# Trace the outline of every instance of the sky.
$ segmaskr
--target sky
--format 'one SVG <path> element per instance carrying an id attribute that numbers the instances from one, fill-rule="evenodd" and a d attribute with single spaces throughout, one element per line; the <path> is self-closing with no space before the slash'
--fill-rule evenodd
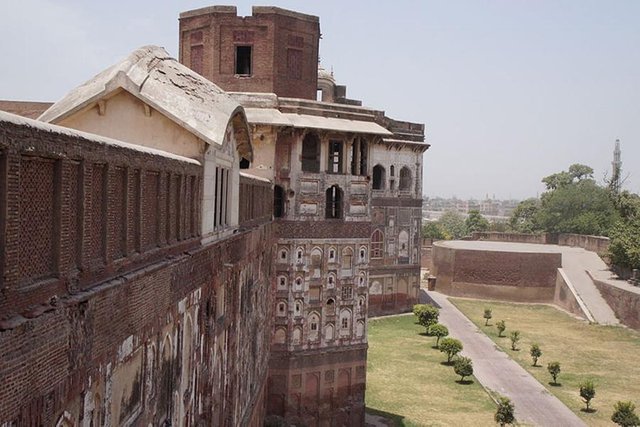
<path id="1" fill-rule="evenodd" d="M 621 140 L 624 188 L 640 193 L 640 0 L 397 0 L 393 1 L 335 0 L 275 1 L 237 1 L 239 15 L 251 15 L 251 5 L 272 5 L 319 16 L 322 35 L 320 46 L 321 64 L 333 70 L 337 83 L 347 85 L 347 96 L 362 100 L 364 106 L 384 110 L 391 118 L 426 123 L 426 140 L 431 146 L 424 156 L 424 195 L 440 197 L 518 199 L 534 197 L 544 191 L 541 178 L 580 162 L 595 168 L 595 178 L 601 182 L 610 171 L 615 139 Z M 0 2 L 0 99 L 53 101 L 142 45 L 153 44 L 165 47 L 176 58 L 178 54 L 178 18 L 179 12 L 225 2 L 186 0 L 163 1 L 7 0 Z"/>

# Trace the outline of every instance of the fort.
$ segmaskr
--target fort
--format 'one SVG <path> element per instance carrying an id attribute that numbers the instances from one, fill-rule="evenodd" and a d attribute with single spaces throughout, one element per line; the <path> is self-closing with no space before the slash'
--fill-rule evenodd
<path id="1" fill-rule="evenodd" d="M 0 384 L 0 426 L 195 425 L 260 426 L 268 415 L 311 426 L 363 426 L 368 316 L 407 311 L 417 300 L 420 283 L 420 240 L 422 196 L 422 155 L 430 146 L 424 142 L 425 125 L 395 120 L 346 96 L 346 87 L 337 84 L 333 74 L 318 68 L 320 29 L 318 17 L 272 7 L 254 7 L 251 17 L 239 17 L 235 7 L 215 6 L 181 13 L 179 62 L 158 46 L 143 46 L 52 104 L 3 102 L 0 107 L 31 118 L 0 111 Z"/>

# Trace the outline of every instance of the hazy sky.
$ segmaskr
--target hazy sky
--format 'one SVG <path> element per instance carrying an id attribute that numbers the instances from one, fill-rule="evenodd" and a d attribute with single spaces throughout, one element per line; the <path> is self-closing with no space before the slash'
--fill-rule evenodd
<path id="1" fill-rule="evenodd" d="M 439 196 L 517 198 L 531 197 L 544 190 L 540 178 L 579 162 L 594 167 L 598 181 L 609 170 L 615 138 L 622 140 L 623 174 L 631 174 L 624 187 L 640 193 L 640 1 L 532 0 L 348 1 L 344 0 L 290 1 L 275 0 L 268 2 L 237 2 L 240 15 L 250 15 L 252 4 L 274 5 L 320 16 L 322 36 L 320 50 L 322 65 L 333 69 L 339 84 L 347 84 L 349 97 L 363 100 L 365 106 L 384 110 L 393 118 L 426 123 L 430 148 L 425 155 L 424 193 L 430 196 Z M 0 99 L 53 101 L 143 44 L 157 44 L 177 57 L 178 13 L 184 11 L 217 3 L 209 1 L 165 1 L 7 0 L 0 2 Z"/>

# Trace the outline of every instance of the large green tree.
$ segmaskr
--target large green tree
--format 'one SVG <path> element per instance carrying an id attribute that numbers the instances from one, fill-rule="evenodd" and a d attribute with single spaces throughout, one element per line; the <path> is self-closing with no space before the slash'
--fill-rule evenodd
<path id="1" fill-rule="evenodd" d="M 619 216 L 609 191 L 605 188 L 600 186 L 592 179 L 593 171 L 589 166 L 575 164 L 570 167 L 568 172 L 563 171 L 546 177 L 542 180 L 549 190 L 542 195 L 540 207 L 535 215 L 535 221 L 543 231 L 559 233 L 573 233 L 591 235 L 607 235 L 615 223 Z"/>
<path id="2" fill-rule="evenodd" d="M 477 232 L 481 232 L 489 230 L 490 224 L 488 220 L 477 210 L 469 210 L 468 215 L 465 221 L 465 226 L 468 233 Z"/>
<path id="3" fill-rule="evenodd" d="M 540 230 L 540 227 L 538 226 L 536 217 L 540 207 L 540 200 L 535 198 L 530 198 L 520 202 L 513 211 L 509 219 L 509 226 L 513 231 L 521 233 L 532 233 Z"/>
<path id="4" fill-rule="evenodd" d="M 461 214 L 455 211 L 450 210 L 443 213 L 438 222 L 442 228 L 446 239 L 458 239 L 465 236 L 467 234 L 467 230 L 464 218 Z"/>

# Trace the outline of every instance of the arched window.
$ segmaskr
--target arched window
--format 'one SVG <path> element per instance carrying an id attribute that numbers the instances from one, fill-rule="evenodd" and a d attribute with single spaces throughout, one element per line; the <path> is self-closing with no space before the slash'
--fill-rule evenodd
<path id="1" fill-rule="evenodd" d="M 243 157 L 240 160 L 239 164 L 239 168 L 242 169 L 249 169 L 250 165 L 250 161 L 247 159 Z"/>
<path id="2" fill-rule="evenodd" d="M 287 306 L 286 302 L 282 301 L 279 301 L 277 305 L 276 315 L 279 317 L 285 317 L 287 314 Z"/>
<path id="3" fill-rule="evenodd" d="M 311 252 L 311 271 L 312 277 L 317 278 L 321 277 L 322 257 L 322 250 L 316 247 Z"/>
<path id="4" fill-rule="evenodd" d="M 400 171 L 400 178 L 399 189 L 405 191 L 410 191 L 412 182 L 411 171 L 408 167 L 404 166 Z"/>
<path id="5" fill-rule="evenodd" d="M 293 344 L 295 345 L 299 345 L 301 344 L 302 336 L 302 329 L 299 327 L 295 327 L 293 331 L 292 340 Z"/>
<path id="6" fill-rule="evenodd" d="M 319 173 L 320 169 L 320 142 L 318 136 L 313 133 L 309 133 L 304 138 L 302 145 L 302 171 L 305 172 Z"/>
<path id="7" fill-rule="evenodd" d="M 353 250 L 349 247 L 345 247 L 342 251 L 341 260 L 341 264 L 342 274 L 350 275 L 353 267 Z"/>
<path id="8" fill-rule="evenodd" d="M 335 248 L 331 247 L 329 250 L 328 254 L 328 258 L 329 262 L 335 262 L 336 260 L 336 252 Z"/>
<path id="9" fill-rule="evenodd" d="M 366 254 L 367 250 L 365 246 L 361 246 L 359 250 L 359 252 L 358 261 L 361 263 L 365 263 L 367 260 Z"/>
<path id="10" fill-rule="evenodd" d="M 303 311 L 303 301 L 301 300 L 296 300 L 294 303 L 294 315 L 297 316 L 301 316 Z"/>
<path id="11" fill-rule="evenodd" d="M 356 337 L 360 338 L 364 336 L 364 333 L 365 325 L 363 321 L 358 321 L 356 327 Z"/>
<path id="12" fill-rule="evenodd" d="M 333 185 L 326 190 L 326 219 L 338 219 L 342 218 L 342 203 L 343 195 L 342 191 L 339 186 Z"/>
<path id="13" fill-rule="evenodd" d="M 390 168 L 390 177 L 395 177 L 395 169 L 394 165 L 391 165 Z"/>
<path id="14" fill-rule="evenodd" d="M 298 291 L 302 290 L 303 285 L 303 281 L 302 277 L 297 277 L 295 280 L 295 290 Z"/>
<path id="15" fill-rule="evenodd" d="M 319 339 L 319 329 L 320 317 L 316 312 L 312 312 L 308 317 L 309 329 L 309 340 L 311 341 L 315 341 Z"/>
<path id="16" fill-rule="evenodd" d="M 373 181 L 372 185 L 374 190 L 382 190 L 385 188 L 386 174 L 385 170 L 383 166 L 378 164 L 373 167 Z"/>
<path id="17" fill-rule="evenodd" d="M 296 250 L 296 263 L 298 263 L 299 264 L 304 262 L 304 248 L 300 247 L 299 246 Z"/>
<path id="18" fill-rule="evenodd" d="M 278 290 L 286 290 L 287 288 L 287 277 L 285 276 L 278 276 L 277 281 L 277 286 Z"/>
<path id="19" fill-rule="evenodd" d="M 335 287 L 336 282 L 336 278 L 334 273 L 329 273 L 327 277 L 327 288 L 329 288 L 330 289 Z"/>
<path id="20" fill-rule="evenodd" d="M 402 230 L 399 234 L 398 239 L 398 255 L 401 257 L 408 257 L 409 250 L 408 245 L 409 247 L 409 235 L 407 231 L 406 230 Z"/>
<path id="21" fill-rule="evenodd" d="M 334 328 L 333 324 L 328 324 L 325 326 L 325 330 L 324 335 L 326 341 L 330 341 L 334 339 Z"/>
<path id="22" fill-rule="evenodd" d="M 361 286 L 366 286 L 366 276 L 365 272 L 361 272 L 358 279 L 358 285 Z"/>
<path id="23" fill-rule="evenodd" d="M 377 228 L 373 233 L 371 239 L 371 258 L 383 258 L 383 252 L 384 236 L 382 232 Z"/>
<path id="24" fill-rule="evenodd" d="M 276 328 L 274 340 L 275 344 L 285 344 L 286 342 L 286 330 L 283 328 L 278 328 L 277 330 Z"/>
<path id="25" fill-rule="evenodd" d="M 274 198 L 273 213 L 274 217 L 278 218 L 284 216 L 284 206 L 285 200 L 283 187 L 278 185 L 274 185 Z"/>
<path id="26" fill-rule="evenodd" d="M 351 325 L 351 317 L 352 319 L 351 311 L 347 309 L 344 309 L 340 311 L 340 334 L 342 335 L 349 334 Z"/>
<path id="27" fill-rule="evenodd" d="M 279 252 L 278 253 L 278 261 L 281 262 L 286 262 L 288 259 L 288 250 L 285 248 L 280 248 Z"/>

